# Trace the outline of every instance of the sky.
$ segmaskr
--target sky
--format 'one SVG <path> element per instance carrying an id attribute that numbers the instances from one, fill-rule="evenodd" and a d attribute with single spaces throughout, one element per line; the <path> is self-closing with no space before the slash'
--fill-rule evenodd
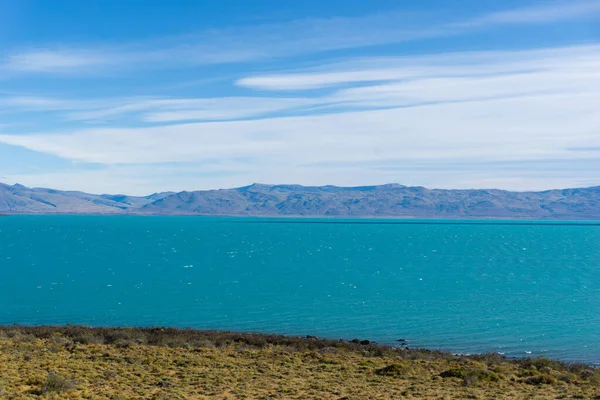
<path id="1" fill-rule="evenodd" d="M 99 193 L 149 194 L 153 192 L 229 188 L 253 183 L 354 186 L 393 183 L 440 188 L 497 188 L 522 191 L 600 185 L 600 0 L 458 0 L 308 0 L 300 1 L 94 0 L 0 0 L 0 182 Z"/>

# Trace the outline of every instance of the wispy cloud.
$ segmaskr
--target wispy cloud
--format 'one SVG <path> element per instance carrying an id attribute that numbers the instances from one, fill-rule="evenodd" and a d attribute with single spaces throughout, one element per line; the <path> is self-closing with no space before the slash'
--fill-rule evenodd
<path id="1" fill-rule="evenodd" d="M 73 70 L 80 70 L 87 67 L 95 67 L 109 64 L 113 61 L 110 56 L 102 55 L 97 51 L 89 51 L 77 50 L 73 51 L 63 50 L 56 51 L 45 49 L 11 54 L 8 58 L 7 67 L 10 69 L 27 72 L 57 72 Z"/>
<path id="2" fill-rule="evenodd" d="M 104 98 L 82 100 L 24 96 L 0 98 L 5 113 L 11 111 L 55 111 L 63 120 L 80 121 L 116 121 L 125 118 L 147 123 L 170 123 L 180 121 L 208 121 L 246 119 L 270 115 L 309 115 L 327 110 L 339 112 L 347 110 L 399 107 L 413 107 L 434 103 L 465 102 L 529 96 L 585 95 L 594 97 L 600 89 L 600 46 L 584 46 L 542 50 L 460 53 L 413 57 L 363 59 L 358 61 L 324 66 L 323 71 L 245 78 L 237 82 L 252 88 L 278 90 L 320 88 L 330 89 L 318 95 L 299 97 L 260 97 L 174 98 L 141 97 L 108 99 Z M 348 68 L 348 64 L 354 71 L 336 71 L 336 68 Z"/>
<path id="3" fill-rule="evenodd" d="M 201 188 L 236 186 L 252 181 L 277 182 L 360 184 L 396 181 L 407 183 L 449 187 L 487 187 L 501 184 L 512 189 L 542 188 L 600 183 L 591 172 L 580 168 L 561 171 L 548 167 L 548 160 L 595 164 L 600 143 L 600 113 L 596 105 L 600 103 L 600 54 L 588 46 L 542 51 L 431 56 L 426 59 L 442 71 L 445 60 L 452 73 L 445 77 L 413 75 L 409 78 L 353 87 L 333 88 L 320 96 L 309 98 L 144 99 L 119 107 L 94 110 L 100 114 L 78 116 L 82 118 L 96 118 L 133 113 L 148 120 L 163 121 L 218 117 L 232 119 L 245 115 L 302 107 L 308 102 L 332 108 L 328 114 L 305 112 L 298 116 L 165 125 L 140 128 L 112 127 L 74 130 L 51 134 L 44 131 L 21 134 L 0 134 L 0 142 L 74 161 L 106 165 L 110 172 L 94 172 L 134 189 L 139 170 L 152 171 L 152 178 L 139 178 L 136 192 L 145 192 L 149 187 L 174 189 L 169 183 L 177 182 L 178 188 L 190 186 L 180 177 L 171 179 L 163 170 L 167 163 L 192 163 L 203 173 Z M 46 174 L 36 177 L 9 176 L 24 182 L 52 182 L 58 175 Z M 537 67 L 524 72 L 514 68 L 512 60 L 521 57 Z M 84 188 L 91 172 L 76 172 L 70 179 Z M 41 106 L 44 100 L 18 100 L 25 106 Z M 493 163 L 511 162 L 511 170 L 495 167 Z M 477 69 L 470 63 L 461 64 L 455 61 L 479 59 Z M 470 163 L 470 169 L 452 167 L 458 163 Z M 361 73 L 369 74 L 379 66 L 364 62 L 372 68 Z M 381 160 L 396 160 L 381 167 Z M 133 171 L 131 176 L 118 174 Z"/>
<path id="4" fill-rule="evenodd" d="M 96 122 L 117 122 L 123 119 L 150 124 L 183 121 L 206 121 L 231 120 L 282 115 L 310 115 L 316 112 L 398 107 L 413 107 L 432 103 L 459 102 L 539 95 L 553 96 L 564 94 L 592 95 L 600 90 L 600 46 L 578 46 L 563 48 L 524 51 L 474 52 L 411 57 L 361 59 L 343 64 L 324 65 L 319 71 L 313 71 L 244 78 L 236 82 L 251 89 L 270 90 L 300 90 L 316 88 L 327 88 L 317 95 L 285 97 L 253 96 L 194 98 L 149 97 L 66 99 L 50 97 L 20 96 L 0 97 L 3 113 L 51 111 L 61 120 Z"/>
<path id="5" fill-rule="evenodd" d="M 288 111 L 313 105 L 322 101 L 318 99 L 300 98 L 272 98 L 250 97 L 231 97 L 231 98 L 197 99 L 191 101 L 183 107 L 177 104 L 167 104 L 151 112 L 144 114 L 143 119 L 148 122 L 167 122 L 191 120 L 228 120 L 254 117 L 280 111 Z"/>
<path id="6" fill-rule="evenodd" d="M 33 96 L 7 96 L 5 97 L 0 97 L 0 103 L 3 107 L 12 109 L 35 110 L 58 110 L 71 108 L 68 103 L 60 99 L 47 97 Z"/>
<path id="7" fill-rule="evenodd" d="M 77 72 L 85 74 L 95 70 L 126 70 L 130 68 L 179 68 L 196 65 L 246 62 L 284 56 L 402 42 L 440 34 L 438 28 L 419 29 L 413 18 L 403 13 L 390 13 L 359 17 L 339 17 L 324 19 L 306 19 L 282 23 L 225 28 L 179 37 L 163 38 L 145 42 L 120 45 L 92 45 L 82 48 L 65 47 L 47 48 L 18 51 L 8 55 L 4 69 L 25 72 Z"/>
<path id="8" fill-rule="evenodd" d="M 525 7 L 499 11 L 455 21 L 450 20 L 441 23 L 425 13 L 418 15 L 400 12 L 391 12 L 359 17 L 341 17 L 299 20 L 282 23 L 215 29 L 195 34 L 178 37 L 164 38 L 144 42 L 124 44 L 92 44 L 82 47 L 59 45 L 29 49 L 14 50 L 5 54 L 5 63 L 0 69 L 21 72 L 87 74 L 102 71 L 126 71 L 132 69 L 181 68 L 198 65 L 247 62 L 302 54 L 389 44 L 439 37 L 464 34 L 473 30 L 503 25 L 552 22 L 600 15 L 600 2 L 596 0 L 568 2 L 564 1 L 544 3 L 533 7 Z"/>
<path id="9" fill-rule="evenodd" d="M 396 57 L 353 57 L 350 52 L 326 54 L 327 58 L 295 57 L 283 63 L 252 65 L 246 63 L 271 59 L 472 33 L 491 27 L 593 18 L 599 14 L 600 1 L 544 2 L 537 5 L 435 22 L 429 14 L 390 13 L 351 18 L 309 19 L 276 24 L 219 29 L 181 37 L 126 44 L 97 43 L 79 47 L 63 46 L 18 49 L 0 56 L 0 71 L 27 81 L 26 90 L 0 95 L 1 143 L 4 150 L 19 146 L 22 154 L 49 157 L 67 163 L 92 163 L 100 169 L 38 172 L 34 174 L 3 174 L 7 179 L 33 185 L 72 187 L 90 191 L 146 193 L 150 191 L 237 186 L 253 182 L 355 185 L 395 182 L 443 187 L 501 187 L 524 189 L 599 184 L 594 167 L 586 169 L 582 164 L 598 165 L 600 113 L 600 45 L 593 45 L 514 51 L 480 51 Z M 66 76 L 177 68 L 191 68 L 182 72 L 182 80 L 200 78 L 197 83 L 220 81 L 205 88 L 177 87 L 179 79 L 147 80 L 150 74 L 140 73 L 133 85 L 83 94 L 79 88 L 59 88 L 46 77 L 25 75 L 48 73 L 52 81 L 58 73 Z M 244 62 L 243 66 L 216 68 L 216 75 L 203 76 L 197 65 Z M 548 166 L 548 160 L 575 166 L 561 170 Z M 380 47 L 376 53 L 384 55 L 389 47 Z M 89 84 L 103 85 L 103 76 Z M 139 82 L 144 82 L 144 90 L 136 93 Z M 468 163 L 469 168 L 457 168 L 458 163 Z M 512 168 L 498 167 L 510 163 Z"/>
<path id="10" fill-rule="evenodd" d="M 356 112 L 346 112 L 316 116 L 272 118 L 258 120 L 187 124 L 139 129 L 109 128 L 77 131 L 67 134 L 0 135 L 0 142 L 54 155 L 68 159 L 105 164 L 128 163 L 192 162 L 210 159 L 227 159 L 245 157 L 262 158 L 272 168 L 292 170 L 296 165 L 332 161 L 359 161 L 386 158 L 432 161 L 473 160 L 471 161 L 558 159 L 574 157 L 574 153 L 566 149 L 585 145 L 600 145 L 597 132 L 600 116 L 595 106 L 600 98 L 600 92 L 589 94 L 564 94 L 553 96 L 529 96 L 468 102 L 432 104 L 418 107 Z"/>
<path id="11" fill-rule="evenodd" d="M 231 120 L 262 116 L 281 111 L 301 110 L 309 107 L 328 102 L 327 99 L 312 98 L 250 97 L 181 98 L 162 98 L 152 97 L 79 99 L 27 96 L 11 96 L 0 98 L 0 105 L 4 107 L 3 113 L 36 112 L 54 112 L 61 120 L 96 122 L 103 122 L 133 117 L 141 122 L 169 122 L 191 120 L 209 121 L 214 120 Z"/>
<path id="12" fill-rule="evenodd" d="M 580 1 L 582 0 L 572 0 L 568 1 L 562 0 L 551 0 L 540 5 L 510 9 L 491 13 L 457 24 L 457 26 L 471 27 L 497 25 L 531 23 L 545 23 L 582 17 L 589 17 L 595 15 L 600 14 L 600 1 L 596 0 Z"/>
<path id="13" fill-rule="evenodd" d="M 494 51 L 451 53 L 421 56 L 376 58 L 368 58 L 337 63 L 321 65 L 318 69 L 312 69 L 305 72 L 280 73 L 245 77 L 237 80 L 236 84 L 244 87 L 261 90 L 284 91 L 305 90 L 335 86 L 345 84 L 353 84 L 407 80 L 421 78 L 441 78 L 530 72 L 551 69 L 568 69 L 575 73 L 574 68 L 582 68 L 592 70 L 600 66 L 600 46 L 595 45 L 558 48 L 540 49 L 517 51 Z"/>

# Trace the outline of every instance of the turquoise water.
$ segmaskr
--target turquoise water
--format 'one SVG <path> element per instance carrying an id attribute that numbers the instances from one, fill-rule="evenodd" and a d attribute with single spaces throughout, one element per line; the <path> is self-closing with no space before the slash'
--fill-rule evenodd
<path id="1" fill-rule="evenodd" d="M 329 338 L 364 338 L 393 344 L 398 337 L 408 339 L 410 346 L 446 349 L 463 353 L 498 351 L 510 356 L 545 355 L 566 360 L 600 362 L 600 224 L 588 223 L 538 223 L 394 220 L 344 220 L 97 216 L 12 216 L 0 218 L 0 324 L 155 325 L 316 335 Z"/>

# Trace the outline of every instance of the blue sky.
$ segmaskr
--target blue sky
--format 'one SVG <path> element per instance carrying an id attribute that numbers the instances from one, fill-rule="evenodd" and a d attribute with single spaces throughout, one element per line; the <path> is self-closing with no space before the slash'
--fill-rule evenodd
<path id="1" fill-rule="evenodd" d="M 497 188 L 524 190 L 600 185 L 600 4 L 599 0 L 539 1 L 444 1 L 440 0 L 382 1 L 153 1 L 0 0 L 0 181 L 101 193 L 145 194 L 167 190 L 226 188 L 254 183 L 280 183 L 356 185 L 390 183 L 445 188 Z"/>

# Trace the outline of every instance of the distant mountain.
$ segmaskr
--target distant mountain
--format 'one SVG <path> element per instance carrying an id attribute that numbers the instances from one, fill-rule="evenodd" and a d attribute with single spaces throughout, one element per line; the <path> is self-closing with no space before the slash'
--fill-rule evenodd
<path id="1" fill-rule="evenodd" d="M 515 192 L 499 190 L 446 190 L 404 186 L 395 184 L 355 187 L 280 185 L 266 185 L 258 184 L 232 189 L 159 193 L 143 197 L 120 195 L 94 195 L 85 193 L 38 188 L 28 188 L 21 185 L 11 186 L 0 184 L 0 213 L 9 214 L 49 213 L 106 214 L 267 216 L 386 217 L 445 218 L 559 219 L 564 220 L 600 219 L 600 187 L 543 191 L 539 192 Z"/>
<path id="2" fill-rule="evenodd" d="M 18 184 L 11 186 L 0 183 L 0 213 L 24 214 L 41 213 L 74 213 L 89 214 L 96 213 L 103 214 L 126 213 L 136 210 L 145 205 L 173 193 L 161 193 L 143 197 L 138 197 L 122 195 L 94 195 L 82 192 L 70 191 L 64 191 L 42 188 L 29 188 Z"/>

